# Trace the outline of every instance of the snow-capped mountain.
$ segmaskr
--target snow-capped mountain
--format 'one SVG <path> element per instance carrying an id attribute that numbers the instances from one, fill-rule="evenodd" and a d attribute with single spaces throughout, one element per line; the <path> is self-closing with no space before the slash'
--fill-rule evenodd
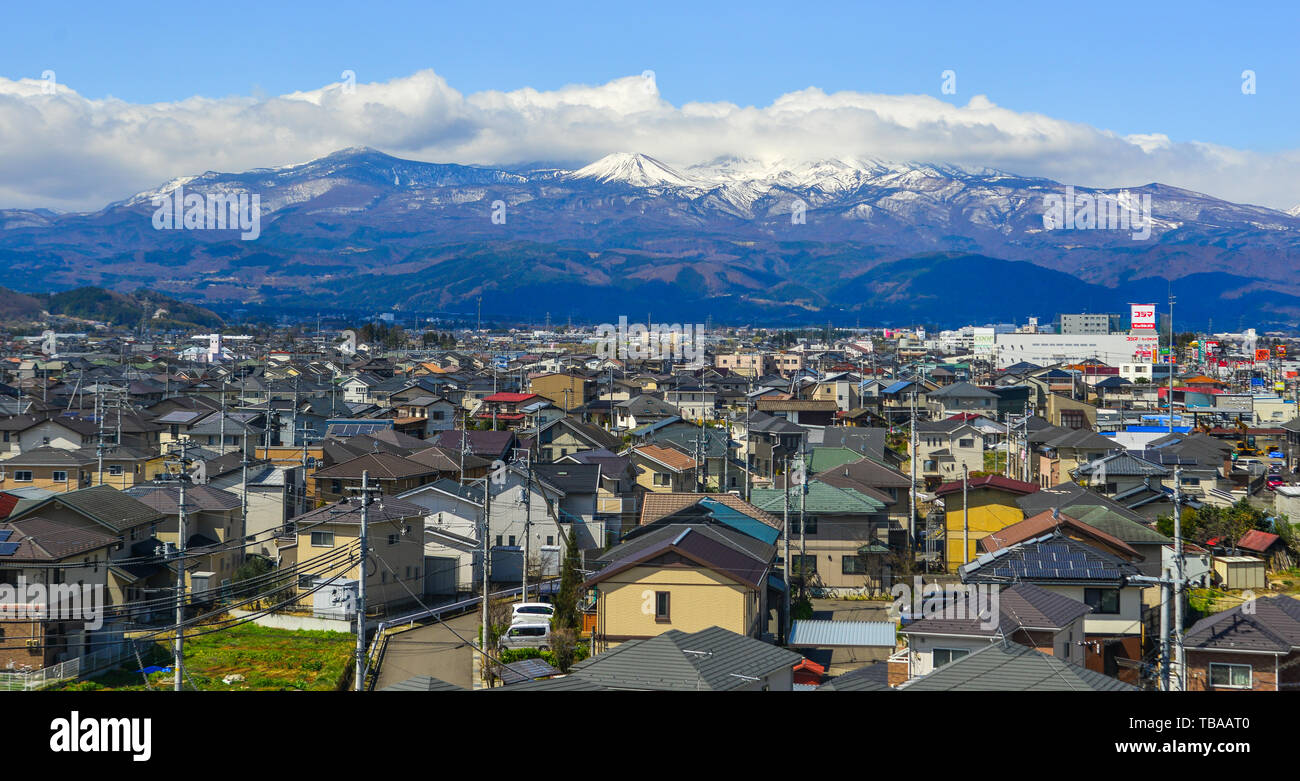
<path id="1" fill-rule="evenodd" d="M 1071 309 L 1070 286 L 1085 285 L 1097 308 L 1113 295 L 1136 300 L 1157 297 L 1124 286 L 1149 285 L 1167 293 L 1165 281 L 1218 275 L 1207 297 L 1221 307 L 1275 311 L 1278 322 L 1300 321 L 1300 284 L 1292 272 L 1300 259 L 1300 206 L 1288 212 L 1241 204 L 1154 182 L 1120 191 L 1078 187 L 997 170 L 848 157 L 824 160 L 723 158 L 681 166 L 633 152 L 608 155 L 584 166 L 489 167 L 404 160 L 361 146 L 299 164 L 231 173 L 186 174 L 89 214 L 59 214 L 43 210 L 0 210 L 0 286 L 36 290 L 98 282 L 131 289 L 142 285 L 214 301 L 370 300 L 395 297 L 394 305 L 450 307 L 465 296 L 532 287 L 515 305 L 546 306 L 546 295 L 579 298 L 556 306 L 593 307 L 656 291 L 676 302 L 731 308 L 732 313 L 788 307 L 792 317 L 884 305 L 951 308 L 915 294 L 914 282 L 891 264 L 924 255 L 929 269 L 945 268 L 950 254 L 1015 262 L 1009 284 L 1043 273 L 1061 274 L 1038 298 L 1067 297 L 1054 306 Z M 151 224 L 155 198 L 180 188 L 199 195 L 251 193 L 260 196 L 260 238 L 245 242 L 229 231 L 156 231 Z M 1052 201 L 1072 192 L 1104 214 L 1128 203 L 1139 218 L 1149 206 L 1150 232 L 1127 222 L 1093 230 L 1083 223 L 1063 229 L 1044 217 Z M 964 292 L 979 295 L 978 277 Z M 988 306 L 1007 300 L 1000 290 Z"/>

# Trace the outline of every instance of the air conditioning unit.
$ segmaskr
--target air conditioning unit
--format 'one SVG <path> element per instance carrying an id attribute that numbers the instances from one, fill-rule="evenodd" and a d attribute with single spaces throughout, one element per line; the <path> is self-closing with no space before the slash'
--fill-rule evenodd
<path id="1" fill-rule="evenodd" d="M 42 645 L 39 639 L 29 639 L 25 642 L 28 648 L 38 648 Z"/>

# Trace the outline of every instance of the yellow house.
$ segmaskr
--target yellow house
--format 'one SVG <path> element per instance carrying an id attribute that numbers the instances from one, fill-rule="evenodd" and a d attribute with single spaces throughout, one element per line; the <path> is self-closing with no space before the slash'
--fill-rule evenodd
<path id="1" fill-rule="evenodd" d="M 530 378 L 530 391 L 541 396 L 567 412 L 581 406 L 595 399 L 596 384 L 592 379 L 580 375 L 564 373 L 549 373 Z"/>
<path id="2" fill-rule="evenodd" d="M 387 612 L 391 607 L 415 602 L 423 594 L 424 524 L 425 507 L 386 495 L 381 502 L 375 501 L 368 508 L 368 545 L 371 551 L 366 568 L 367 614 Z M 338 576 L 355 582 L 360 576 L 359 546 L 361 503 L 357 497 L 336 502 L 295 517 L 298 587 L 298 607 L 311 610 L 314 600 L 312 581 L 318 582 Z"/>
<path id="3" fill-rule="evenodd" d="M 1038 491 L 1037 485 L 995 475 L 968 479 L 963 500 L 963 481 L 948 482 L 936 489 L 936 495 L 943 498 L 945 507 L 946 546 L 945 557 L 948 573 L 956 573 L 958 567 L 978 556 L 978 540 L 1024 519 L 1024 513 L 1015 501 L 1018 497 Z M 963 540 L 968 546 L 963 555 Z"/>
<path id="4" fill-rule="evenodd" d="M 608 563 L 583 585 L 595 594 L 597 646 L 609 647 L 629 640 L 649 638 L 674 629 L 689 633 L 716 626 L 750 637 L 760 637 L 767 612 L 767 581 L 772 561 L 728 541 L 725 535 L 693 527 L 671 525 L 653 530 L 608 552 Z"/>

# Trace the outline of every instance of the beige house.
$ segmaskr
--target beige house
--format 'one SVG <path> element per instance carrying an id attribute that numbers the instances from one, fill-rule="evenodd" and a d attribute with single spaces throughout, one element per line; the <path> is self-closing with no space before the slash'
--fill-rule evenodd
<path id="1" fill-rule="evenodd" d="M 382 504 L 374 500 L 368 509 L 368 540 L 371 551 L 367 566 L 366 583 L 368 613 L 385 613 L 393 607 L 414 603 L 423 593 L 424 539 L 424 517 L 427 512 L 424 507 L 390 496 L 384 496 Z M 295 518 L 296 550 L 293 560 L 300 566 L 297 590 L 300 608 L 310 609 L 313 605 L 313 584 L 336 577 L 341 580 L 358 581 L 361 571 L 358 551 L 362 506 L 359 499 L 344 499 Z"/>
<path id="2" fill-rule="evenodd" d="M 650 531 L 610 551 L 606 565 L 583 585 L 595 594 L 597 647 L 607 647 L 630 640 L 650 638 L 674 629 L 689 633 L 717 626 L 742 635 L 758 638 L 765 627 L 767 610 L 767 577 L 771 569 L 770 546 L 751 546 L 748 551 L 719 531 L 688 526 L 668 525 Z"/>

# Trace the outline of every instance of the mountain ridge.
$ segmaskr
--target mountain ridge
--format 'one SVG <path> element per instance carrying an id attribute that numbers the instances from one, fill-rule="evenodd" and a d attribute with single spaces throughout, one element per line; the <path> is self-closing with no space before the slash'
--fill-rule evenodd
<path id="1" fill-rule="evenodd" d="M 174 179 L 88 213 L 0 210 L 0 284 L 19 289 L 60 289 L 93 283 L 124 291 L 144 285 L 205 305 L 339 303 L 388 308 L 446 307 L 470 290 L 475 296 L 501 289 L 506 268 L 540 289 L 583 289 L 588 297 L 619 294 L 633 312 L 646 308 L 637 299 L 664 294 L 660 287 L 688 278 L 700 288 L 683 300 L 728 300 L 737 317 L 773 315 L 793 306 L 813 321 L 873 304 L 840 300 L 840 291 L 891 262 L 943 253 L 999 259 L 1059 272 L 1083 284 L 1116 292 L 1143 283 L 1156 292 L 1132 300 L 1161 299 L 1171 279 L 1232 279 L 1233 288 L 1202 291 L 1230 317 L 1249 314 L 1283 325 L 1300 323 L 1300 284 L 1291 273 L 1300 257 L 1300 215 L 1221 199 L 1159 182 L 1126 189 L 1135 199 L 1150 195 L 1152 227 L 1148 242 L 1116 230 L 1045 230 L 1046 199 L 1072 186 L 995 169 L 850 158 L 803 161 L 720 158 L 679 169 L 646 154 L 617 152 L 580 167 L 505 168 L 405 160 L 369 147 L 351 147 L 304 163 L 232 173 L 210 171 Z M 242 243 L 232 231 L 153 231 L 153 198 L 179 188 L 199 195 L 258 193 L 261 203 L 259 239 Z M 1241 289 L 1267 292 L 1267 311 L 1245 312 Z M 1074 186 L 1074 193 L 1112 202 L 1122 189 Z M 513 246 L 528 246 L 526 268 L 502 259 Z M 592 301 L 552 301 L 581 315 Z M 977 300 L 995 293 L 977 284 L 962 291 Z M 410 279 L 407 287 L 369 284 L 383 278 Z M 1064 294 L 1057 311 L 1074 308 Z"/>

